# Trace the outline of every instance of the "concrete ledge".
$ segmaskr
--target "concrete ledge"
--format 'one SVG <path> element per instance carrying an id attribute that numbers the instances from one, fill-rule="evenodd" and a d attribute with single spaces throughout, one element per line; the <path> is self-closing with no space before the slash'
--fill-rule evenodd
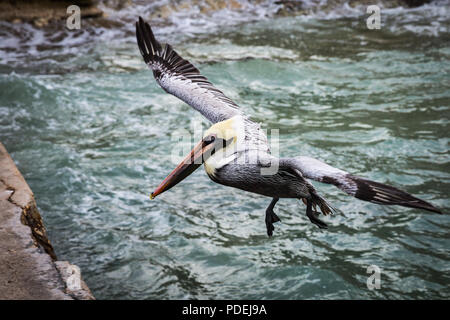
<path id="1" fill-rule="evenodd" d="M 67 262 L 58 261 L 45 229 L 42 218 L 37 208 L 33 193 L 14 163 L 4 146 L 0 142 L 0 299 L 42 299 L 46 300 L 61 299 L 67 300 L 78 299 L 95 299 L 89 289 L 81 278 L 79 268 Z"/>

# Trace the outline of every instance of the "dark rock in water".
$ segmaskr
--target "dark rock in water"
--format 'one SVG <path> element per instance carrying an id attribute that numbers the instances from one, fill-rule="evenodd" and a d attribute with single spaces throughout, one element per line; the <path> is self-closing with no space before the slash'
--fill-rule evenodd
<path id="1" fill-rule="evenodd" d="M 185 11 L 189 11 L 194 8 L 202 15 L 210 15 L 221 10 L 242 11 L 251 10 L 256 6 L 267 7 L 274 4 L 278 7 L 274 14 L 278 16 L 286 16 L 307 15 L 317 13 L 330 13 L 337 9 L 347 5 L 353 8 L 360 6 L 368 6 L 374 4 L 374 0 L 351 0 L 319 1 L 315 4 L 300 0 L 278 0 L 274 1 L 266 0 L 248 0 L 244 1 L 230 0 L 170 0 L 159 3 L 155 1 L 148 13 L 148 18 L 152 20 L 166 21 L 173 15 Z M 29 22 L 39 28 L 43 28 L 55 21 L 62 21 L 68 17 L 67 8 L 72 5 L 80 6 L 82 18 L 103 18 L 101 19 L 92 19 L 94 25 L 98 24 L 113 28 L 117 27 L 117 21 L 108 18 L 98 6 L 100 0 L 20 0 L 16 1 L 0 1 L 0 20 L 16 23 Z M 379 0 L 375 3 L 385 8 L 402 7 L 416 7 L 432 1 L 430 0 Z M 129 6 L 133 6 L 138 1 L 128 0 L 103 0 L 103 5 L 117 12 Z"/>
<path id="2" fill-rule="evenodd" d="M 303 9 L 303 2 L 299 1 L 285 0 L 279 0 L 274 3 L 283 6 L 277 11 L 277 15 L 282 15 L 303 14 L 307 12 Z"/>
<path id="3" fill-rule="evenodd" d="M 347 5 L 353 8 L 360 6 L 367 6 L 375 4 L 385 8 L 392 8 L 401 6 L 408 7 L 417 7 L 432 1 L 430 0 L 380 0 L 374 3 L 374 0 L 339 0 L 322 2 L 313 5 L 303 2 L 305 1 L 287 0 L 278 0 L 274 3 L 280 6 L 276 14 L 282 16 L 305 15 L 318 12 L 329 13 L 335 9 Z"/>
<path id="4" fill-rule="evenodd" d="M 403 1 L 407 6 L 412 7 L 417 7 L 431 2 L 431 0 L 403 0 Z"/>

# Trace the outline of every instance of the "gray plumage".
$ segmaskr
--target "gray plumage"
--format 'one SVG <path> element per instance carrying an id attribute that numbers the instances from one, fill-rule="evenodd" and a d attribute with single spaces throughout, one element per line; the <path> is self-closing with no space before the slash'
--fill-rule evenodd
<path id="1" fill-rule="evenodd" d="M 362 200 L 381 205 L 396 205 L 427 210 L 432 212 L 441 213 L 441 211 L 429 203 L 413 196 L 403 191 L 391 186 L 353 175 L 347 172 L 333 167 L 316 159 L 303 156 L 287 159 L 285 161 L 298 169 L 302 174 L 306 178 L 325 183 L 334 185 L 348 194 Z"/>

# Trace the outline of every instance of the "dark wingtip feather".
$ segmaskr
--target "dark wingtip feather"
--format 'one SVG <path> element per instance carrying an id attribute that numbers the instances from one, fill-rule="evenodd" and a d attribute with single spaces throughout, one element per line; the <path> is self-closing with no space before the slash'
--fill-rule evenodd
<path id="1" fill-rule="evenodd" d="M 181 58 L 171 46 L 168 43 L 163 50 L 161 44 L 156 40 L 149 24 L 144 21 L 142 17 L 140 17 L 136 23 L 136 36 L 138 45 L 145 62 L 150 65 L 155 61 L 162 65 L 172 72 L 182 75 L 194 82 L 206 87 L 210 90 L 223 95 L 221 91 L 213 87 L 206 77 L 200 74 L 200 71 L 187 60 Z M 155 79 L 159 77 L 161 73 L 161 70 L 154 70 Z M 235 105 L 232 101 L 224 97 L 231 106 Z"/>
<path id="2" fill-rule="evenodd" d="M 361 200 L 383 205 L 398 205 L 406 207 L 421 209 L 441 214 L 443 212 L 428 202 L 415 197 L 408 193 L 391 186 L 384 184 L 350 175 L 347 177 L 356 182 L 357 186 L 355 197 Z"/>
<path id="3" fill-rule="evenodd" d="M 139 16 L 136 26 L 136 37 L 139 48 L 145 62 L 153 72 L 154 77 L 162 88 L 167 92 L 176 96 L 190 105 L 195 109 L 201 112 L 206 118 L 215 123 L 230 118 L 235 115 L 240 114 L 238 110 L 238 106 L 210 83 L 205 76 L 201 75 L 199 70 L 188 61 L 182 58 L 171 46 L 167 44 L 162 48 L 161 44 L 156 40 L 149 24 L 145 22 L 143 18 Z M 182 81 L 172 82 L 174 81 L 159 81 L 163 78 L 174 79 L 174 77 L 180 77 Z M 199 88 L 203 89 L 201 91 L 195 90 Z M 209 93 L 205 95 L 205 91 Z"/>
<path id="4" fill-rule="evenodd" d="M 143 18 L 140 15 L 136 24 L 136 36 L 138 45 L 145 62 L 148 63 L 152 61 L 154 57 L 159 55 L 162 50 L 161 44 L 157 41 L 155 37 L 149 24 L 145 22 Z"/>
<path id="5" fill-rule="evenodd" d="M 138 45 L 138 47 L 142 56 L 144 57 L 144 59 L 145 61 L 146 49 L 143 43 L 142 39 L 142 35 L 140 34 L 140 30 L 138 22 L 136 22 L 136 37 Z"/>

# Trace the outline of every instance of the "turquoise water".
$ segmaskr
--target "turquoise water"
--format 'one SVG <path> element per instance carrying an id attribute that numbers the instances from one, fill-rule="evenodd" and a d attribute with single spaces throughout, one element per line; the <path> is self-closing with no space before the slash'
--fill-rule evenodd
<path id="1" fill-rule="evenodd" d="M 170 157 L 175 142 L 170 134 L 180 128 L 194 133 L 194 122 L 205 121 L 185 104 L 161 90 L 141 60 L 133 35 L 133 26 L 125 23 L 118 30 L 89 27 L 76 33 L 33 30 L 32 26 L 21 26 L 25 39 L 16 35 L 14 25 L 2 23 L 0 73 L 0 137 L 33 190 L 58 258 L 79 265 L 87 284 L 98 299 L 364 299 L 449 298 L 450 220 L 448 216 L 400 207 L 382 207 L 349 197 L 333 186 L 313 184 L 341 213 L 324 219 L 331 226 L 327 231 L 319 230 L 306 219 L 303 204 L 291 199 L 281 200 L 275 209 L 283 223 L 277 224 L 273 239 L 266 236 L 264 213 L 271 199 L 214 184 L 201 169 L 168 192 L 150 202 L 148 195 L 175 166 Z M 206 30 L 201 27 L 184 30 L 174 25 L 154 27 L 158 37 L 169 40 L 182 55 L 193 61 L 206 76 L 267 130 L 279 129 L 280 156 L 309 155 L 356 174 L 401 188 L 449 212 L 450 171 L 449 156 L 450 47 L 448 9 L 427 7 L 421 10 L 389 10 L 380 31 L 366 30 L 364 15 L 327 17 L 295 17 L 263 19 Z M 381 290 L 369 291 L 366 286 L 368 265 L 381 267 Z"/>

